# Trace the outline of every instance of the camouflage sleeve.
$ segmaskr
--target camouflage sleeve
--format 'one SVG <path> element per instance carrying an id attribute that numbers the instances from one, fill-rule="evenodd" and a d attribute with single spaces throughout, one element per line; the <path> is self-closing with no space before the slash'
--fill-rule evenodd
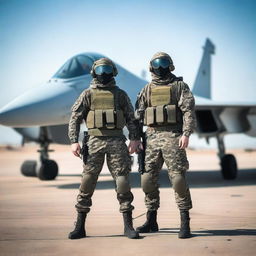
<path id="1" fill-rule="evenodd" d="M 135 118 L 138 119 L 142 119 L 143 121 L 145 109 L 147 108 L 147 93 L 148 85 L 144 87 L 140 92 L 137 97 L 137 100 L 135 104 Z"/>
<path id="2" fill-rule="evenodd" d="M 86 91 L 83 91 L 74 104 L 71 109 L 71 117 L 69 123 L 68 135 L 71 143 L 77 143 L 78 141 L 80 129 L 80 125 L 87 114 L 89 109 L 88 95 L 88 91 L 84 90 Z"/>
<path id="3" fill-rule="evenodd" d="M 120 100 L 121 104 L 120 106 L 124 112 L 124 117 L 125 115 L 127 129 L 129 130 L 129 139 L 132 140 L 138 140 L 140 139 L 139 132 L 138 121 L 135 119 L 134 114 L 134 109 L 131 103 L 130 99 L 126 93 L 122 90 L 120 90 Z"/>
<path id="4" fill-rule="evenodd" d="M 195 128 L 196 123 L 195 114 L 195 102 L 194 97 L 187 84 L 183 82 L 181 82 L 180 85 L 180 98 L 178 104 L 183 114 L 183 135 L 188 136 L 192 133 Z"/>

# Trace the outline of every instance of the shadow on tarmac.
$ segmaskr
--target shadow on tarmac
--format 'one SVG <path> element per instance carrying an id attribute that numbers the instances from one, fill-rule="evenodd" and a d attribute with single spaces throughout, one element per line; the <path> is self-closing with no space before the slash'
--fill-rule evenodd
<path id="1" fill-rule="evenodd" d="M 256 169 L 239 169 L 238 176 L 236 180 L 225 180 L 223 179 L 220 171 L 188 171 L 187 176 L 188 183 L 190 188 L 201 188 L 218 187 L 239 186 L 252 185 L 256 185 Z M 100 179 L 97 183 L 96 189 L 115 189 L 115 184 L 110 174 L 101 174 L 101 176 L 109 176 L 110 180 L 100 181 Z M 168 176 L 167 170 L 162 170 L 159 175 L 159 180 L 160 188 L 170 187 L 170 182 Z M 60 189 L 78 189 L 80 185 L 80 179 L 81 175 L 59 175 L 63 177 L 66 176 L 75 176 L 79 177 L 77 183 L 61 185 L 49 185 L 56 187 Z M 131 188 L 141 188 L 140 181 L 140 174 L 136 172 L 130 173 Z M 236 195 L 231 195 L 234 197 L 238 197 L 243 196 L 238 194 Z"/>
<path id="2" fill-rule="evenodd" d="M 124 237 L 123 233 L 122 235 L 102 235 L 90 236 L 86 236 L 86 240 L 88 238 L 104 238 L 102 237 L 107 238 L 122 237 Z M 146 237 L 144 236 L 143 236 L 140 234 L 138 238 L 137 238 L 133 240 L 143 239 Z"/>
<path id="3" fill-rule="evenodd" d="M 192 230 L 192 237 L 205 236 L 256 236 L 256 229 L 236 229 L 232 230 L 199 230 L 201 231 Z M 161 228 L 158 233 L 168 233 L 173 234 L 178 233 L 179 229 L 167 228 Z"/>

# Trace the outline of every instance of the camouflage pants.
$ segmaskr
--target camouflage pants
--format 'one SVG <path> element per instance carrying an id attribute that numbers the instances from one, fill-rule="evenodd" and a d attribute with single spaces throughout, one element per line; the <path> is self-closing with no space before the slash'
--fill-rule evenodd
<path id="1" fill-rule="evenodd" d="M 148 128 L 147 135 L 147 143 L 145 163 L 145 167 L 146 171 L 141 177 L 142 187 L 145 194 L 145 201 L 146 207 L 151 211 L 159 209 L 159 193 L 158 176 L 164 162 L 167 165 L 169 178 L 173 186 L 175 193 L 175 197 L 178 208 L 182 210 L 188 210 L 192 208 L 192 204 L 188 185 L 186 181 L 186 172 L 189 167 L 189 164 L 187 158 L 185 149 L 180 149 L 178 145 L 179 141 L 180 135 L 179 133 L 175 133 L 168 131 L 157 131 L 151 132 L 150 128 Z"/>
<path id="2" fill-rule="evenodd" d="M 124 138 L 116 137 L 98 137 L 90 136 L 88 143 L 88 148 L 89 154 L 86 165 L 83 165 L 83 170 L 81 184 L 79 189 L 79 193 L 77 197 L 77 201 L 76 208 L 78 212 L 89 212 L 92 204 L 92 200 L 91 199 L 94 192 L 99 175 L 102 169 L 104 162 L 105 156 L 106 154 L 107 165 L 112 176 L 115 181 L 116 186 L 117 198 L 120 204 L 120 212 L 124 212 L 133 210 L 135 208 L 130 204 L 133 200 L 133 195 L 130 190 L 130 186 L 128 176 L 131 169 L 131 161 L 126 144 Z"/>

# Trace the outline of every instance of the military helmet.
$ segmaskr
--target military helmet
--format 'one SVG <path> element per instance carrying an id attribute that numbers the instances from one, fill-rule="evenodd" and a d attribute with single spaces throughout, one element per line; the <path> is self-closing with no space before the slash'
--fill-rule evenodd
<path id="1" fill-rule="evenodd" d="M 110 66 L 112 67 L 113 75 L 114 76 L 116 76 L 118 73 L 117 69 L 114 63 L 110 59 L 106 58 L 101 58 L 97 60 L 96 60 L 93 65 L 90 74 L 91 72 L 92 77 L 95 78 L 96 78 L 96 76 L 95 69 L 100 66 Z M 110 69 L 106 67 L 106 72 L 110 72 Z M 102 70 L 103 70 L 103 68 L 99 68 Z"/>
<path id="2" fill-rule="evenodd" d="M 158 63 L 156 61 L 156 66 L 157 64 L 164 65 L 168 65 L 171 72 L 175 70 L 175 67 L 171 58 L 167 53 L 161 52 L 157 52 L 157 53 L 153 55 L 152 59 L 150 60 L 150 64 L 149 68 L 150 72 L 153 72 L 153 67 L 152 62 L 155 60 L 160 59 L 164 59 L 168 61 L 165 64 L 162 60 L 162 63 L 160 64 L 159 60 Z"/>

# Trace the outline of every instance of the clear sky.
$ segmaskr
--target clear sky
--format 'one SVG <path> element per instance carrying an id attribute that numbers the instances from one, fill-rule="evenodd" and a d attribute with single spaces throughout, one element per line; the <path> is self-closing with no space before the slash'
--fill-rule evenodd
<path id="1" fill-rule="evenodd" d="M 70 0 L 0 0 L 0 47 L 1 55 L 0 70 L 1 74 L 0 95 L 0 107 L 26 90 L 48 80 L 66 60 L 75 54 L 88 51 L 98 52 L 106 55 L 129 70 L 140 76 L 142 69 L 148 69 L 148 61 L 156 51 L 165 51 L 172 56 L 176 69 L 175 74 L 183 76 L 185 81 L 192 87 L 202 54 L 202 47 L 207 36 L 211 39 L 216 47 L 216 54 L 213 58 L 212 71 L 212 91 L 213 99 L 224 101 L 256 101 L 255 91 L 256 69 L 256 1 L 250 0 L 177 0 L 141 1 L 137 0 L 121 1 L 108 0 L 104 1 Z M 0 127 L 0 144 L 3 139 L 3 134 L 7 128 Z"/>

